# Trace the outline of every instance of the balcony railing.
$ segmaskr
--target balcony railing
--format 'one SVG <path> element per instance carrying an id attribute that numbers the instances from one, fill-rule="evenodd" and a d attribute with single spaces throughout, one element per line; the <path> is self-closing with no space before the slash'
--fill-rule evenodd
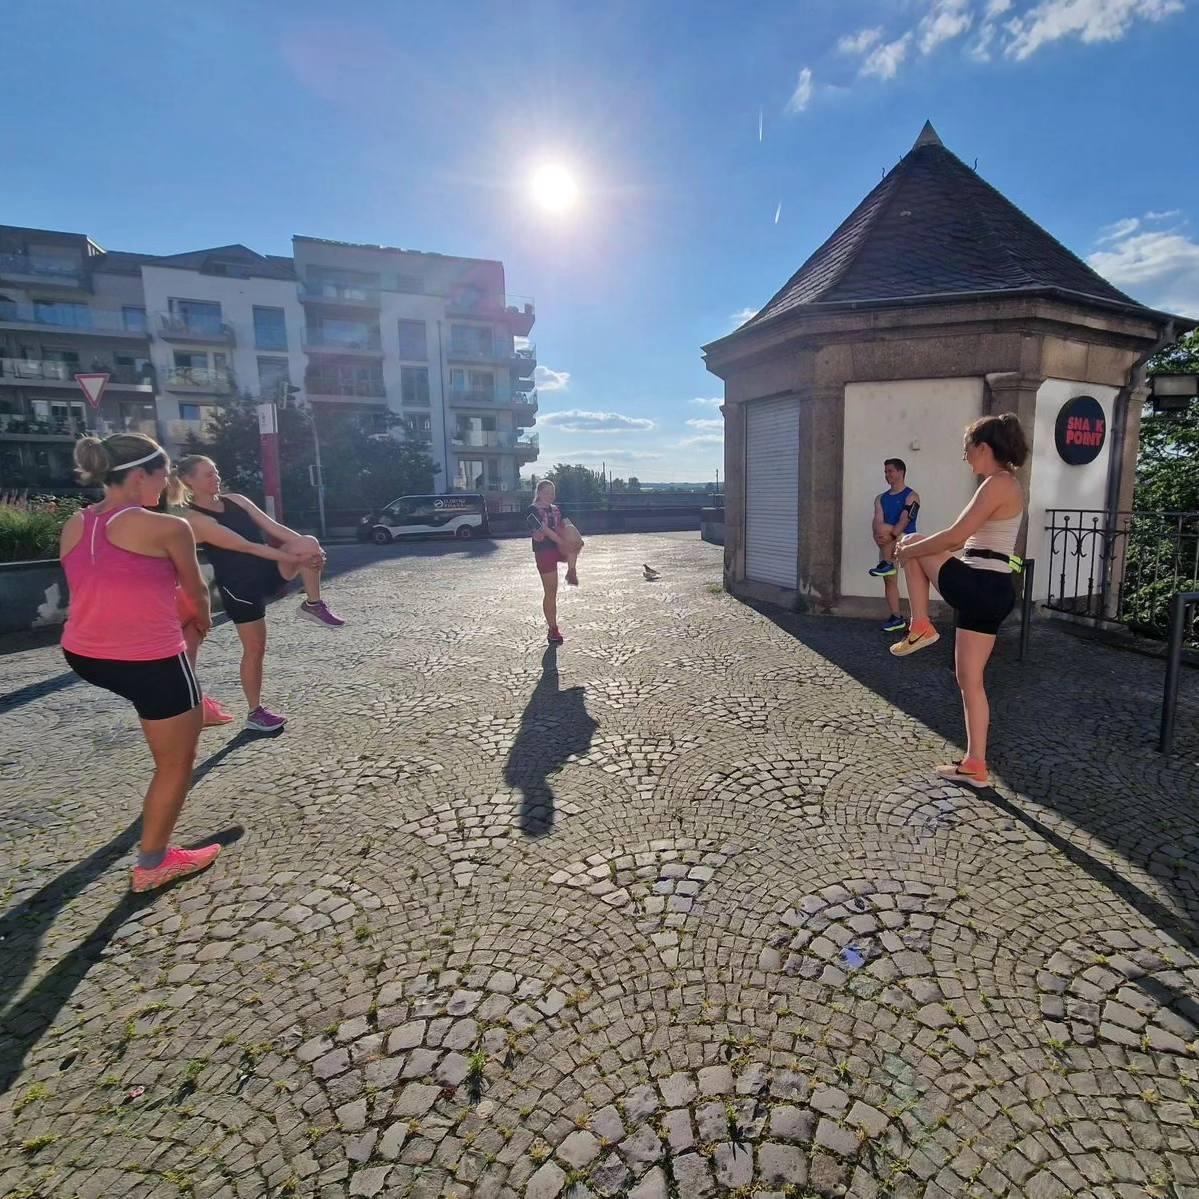
<path id="1" fill-rule="evenodd" d="M 378 329 L 362 335 L 350 335 L 310 327 L 305 329 L 302 342 L 303 349 L 308 352 L 341 353 L 381 353 L 381 339 Z"/>
<path id="2" fill-rule="evenodd" d="M 447 390 L 451 405 L 468 406 L 494 406 L 501 395 L 493 389 L 452 388 Z"/>
<path id="3" fill-rule="evenodd" d="M 446 311 L 452 315 L 477 316 L 489 316 L 494 317 L 524 315 L 530 317 L 535 316 L 535 306 L 532 298 L 498 294 L 482 295 L 468 290 L 446 296 Z"/>
<path id="4" fill-rule="evenodd" d="M 159 313 L 159 326 L 160 336 L 166 341 L 178 341 L 201 342 L 212 344 L 233 344 L 236 338 L 232 326 L 218 319 L 194 316 L 188 317 L 165 313 Z"/>
<path id="5" fill-rule="evenodd" d="M 165 422 L 167 437 L 168 441 L 181 445 L 185 444 L 192 435 L 201 440 L 206 439 L 210 432 L 210 421 L 206 418 L 201 420 L 174 420 Z"/>
<path id="6" fill-rule="evenodd" d="M 147 336 L 144 328 L 130 328 L 119 313 L 92 309 L 81 305 L 36 305 L 0 299 L 0 323 L 31 324 L 87 333 L 107 333 L 121 336 L 143 338 Z"/>
<path id="7" fill-rule="evenodd" d="M 335 283 L 328 281 L 303 281 L 299 288 L 301 300 L 311 302 L 358 306 L 378 307 L 380 303 L 380 291 L 376 288 Z"/>
<path id="8" fill-rule="evenodd" d="M 0 277 L 32 278 L 48 282 L 58 282 L 68 285 L 80 285 L 84 276 L 84 271 L 81 263 L 51 257 L 21 254 L 0 254 Z"/>
<path id="9" fill-rule="evenodd" d="M 86 430 L 84 421 L 66 418 L 55 420 L 44 420 L 21 414 L 0 414 L 0 434 L 44 436 L 60 439 L 74 439 L 83 435 Z"/>
<path id="10" fill-rule="evenodd" d="M 538 435 L 524 437 L 515 432 L 506 430 L 491 431 L 477 430 L 458 430 L 452 435 L 451 442 L 453 447 L 461 449 L 532 450 L 536 451 L 538 447 Z"/>
<path id="11" fill-rule="evenodd" d="M 153 387 L 154 382 L 153 369 L 148 366 L 141 373 L 135 368 L 92 362 L 86 369 L 83 365 L 46 360 L 0 358 L 0 378 L 27 381 L 40 381 L 75 386 L 75 374 L 81 372 L 103 372 L 109 374 L 109 384 Z"/>
<path id="12" fill-rule="evenodd" d="M 312 376 L 305 376 L 305 390 L 308 394 L 333 397 L 356 397 L 382 400 L 386 399 L 386 391 L 382 381 L 327 378 L 316 378 Z"/>
<path id="13" fill-rule="evenodd" d="M 226 369 L 218 368 L 174 367 L 166 370 L 164 386 L 168 389 L 180 390 L 203 391 L 213 393 L 227 393 L 232 390 L 233 382 L 231 372 Z"/>

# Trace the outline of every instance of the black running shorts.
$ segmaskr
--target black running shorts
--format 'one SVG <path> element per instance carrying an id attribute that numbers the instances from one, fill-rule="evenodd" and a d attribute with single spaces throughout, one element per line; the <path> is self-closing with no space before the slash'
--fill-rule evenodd
<path id="1" fill-rule="evenodd" d="M 238 572 L 233 578 L 217 578 L 217 585 L 222 597 L 224 609 L 234 624 L 244 624 L 265 619 L 266 603 L 280 592 L 286 585 L 274 560 L 250 559 L 250 564 L 246 570 Z"/>
<path id="2" fill-rule="evenodd" d="M 84 681 L 125 698 L 133 704 L 140 718 L 144 720 L 168 719 L 190 711 L 201 702 L 201 692 L 190 664 L 184 653 L 162 659 L 143 661 L 113 660 L 85 657 L 64 649 L 64 655 L 69 666 Z"/>
<path id="3" fill-rule="evenodd" d="M 937 582 L 937 588 L 944 600 L 955 609 L 955 626 L 960 629 L 996 636 L 1002 622 L 1015 606 L 1015 594 L 1011 572 L 970 567 L 960 559 L 951 557 L 942 565 Z"/>

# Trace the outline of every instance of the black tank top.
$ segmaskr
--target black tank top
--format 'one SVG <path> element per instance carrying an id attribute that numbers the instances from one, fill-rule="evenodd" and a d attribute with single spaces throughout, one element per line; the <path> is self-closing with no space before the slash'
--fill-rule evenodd
<path id="1" fill-rule="evenodd" d="M 266 575 L 279 573 L 274 562 L 248 553 L 205 544 L 204 548 L 218 585 L 228 585 L 235 591 L 238 579 L 245 583 L 259 581 Z M 266 539 L 248 511 L 237 503 L 226 498 L 222 500 L 223 511 L 217 511 L 189 502 L 189 508 L 210 518 L 248 541 L 266 545 Z"/>

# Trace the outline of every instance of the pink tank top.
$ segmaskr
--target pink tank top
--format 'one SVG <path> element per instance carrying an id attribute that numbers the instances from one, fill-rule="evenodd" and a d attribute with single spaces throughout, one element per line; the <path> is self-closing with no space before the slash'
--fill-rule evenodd
<path id="1" fill-rule="evenodd" d="M 172 657 L 186 650 L 176 599 L 177 573 L 170 558 L 157 558 L 123 549 L 109 542 L 106 531 L 113 519 L 137 506 L 129 505 L 98 514 L 93 507 L 82 510 L 84 530 L 80 540 L 62 559 L 70 594 L 70 605 L 62 642 L 63 648 L 84 657 L 125 661 L 149 661 Z"/>

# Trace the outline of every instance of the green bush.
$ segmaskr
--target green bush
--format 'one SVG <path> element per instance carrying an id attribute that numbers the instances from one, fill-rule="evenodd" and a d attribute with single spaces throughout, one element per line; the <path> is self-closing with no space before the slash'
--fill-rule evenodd
<path id="1" fill-rule="evenodd" d="M 80 501 L 73 499 L 34 499 L 17 504 L 0 503 L 0 562 L 8 562 L 57 557 L 60 533 L 64 523 L 83 506 Z"/>

